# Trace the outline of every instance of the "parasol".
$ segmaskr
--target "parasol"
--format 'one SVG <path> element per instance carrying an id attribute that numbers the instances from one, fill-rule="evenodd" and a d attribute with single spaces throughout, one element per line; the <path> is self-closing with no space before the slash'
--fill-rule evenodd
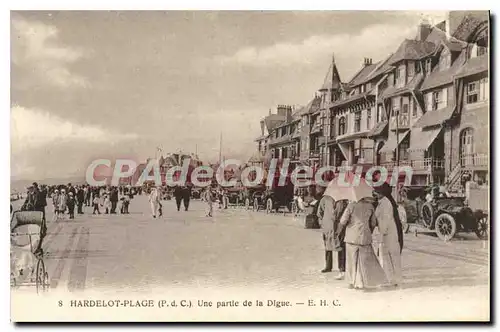
<path id="1" fill-rule="evenodd" d="M 370 185 L 368 185 L 364 179 L 360 179 L 358 184 L 354 184 L 353 181 L 346 181 L 350 184 L 346 186 L 342 186 L 338 184 L 338 179 L 333 179 L 328 185 L 326 189 L 324 194 L 331 197 L 336 200 L 347 199 L 351 201 L 358 201 L 363 198 L 368 197 L 372 197 L 372 193 L 373 189 Z"/>

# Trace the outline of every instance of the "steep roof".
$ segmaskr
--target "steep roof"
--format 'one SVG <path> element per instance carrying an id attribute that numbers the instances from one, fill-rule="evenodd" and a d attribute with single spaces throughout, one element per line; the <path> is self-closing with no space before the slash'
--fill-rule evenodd
<path id="1" fill-rule="evenodd" d="M 398 49 L 391 58 L 389 62 L 391 65 L 403 60 L 417 60 L 433 52 L 435 48 L 435 44 L 430 42 L 424 41 L 405 39 L 400 45 Z"/>
<path id="2" fill-rule="evenodd" d="M 320 110 L 321 103 L 321 99 L 318 95 L 317 97 L 313 98 L 307 106 L 308 108 L 308 112 L 310 113 L 314 113 Z"/>
<path id="3" fill-rule="evenodd" d="M 359 70 L 349 82 L 348 84 L 351 86 L 356 86 L 365 82 L 365 80 L 377 67 L 377 63 L 374 64 L 366 65 L 365 65 Z"/>
<path id="4" fill-rule="evenodd" d="M 422 73 L 419 73 L 413 77 L 407 84 L 402 87 L 397 87 L 393 86 L 389 87 L 382 92 L 381 97 L 382 98 L 386 98 L 398 95 L 404 93 L 408 93 L 415 90 L 419 88 L 419 86 L 422 81 L 424 77 Z"/>
<path id="5" fill-rule="evenodd" d="M 463 48 L 467 46 L 467 43 L 459 40 L 453 37 L 448 37 L 444 30 L 440 29 L 436 26 L 437 27 L 433 27 L 431 32 L 428 36 L 425 41 L 430 42 L 436 45 L 435 50 L 433 51 L 437 51 L 441 45 L 445 45 L 450 51 L 455 52 L 461 52 Z"/>
<path id="6" fill-rule="evenodd" d="M 464 77 L 476 74 L 483 72 L 487 72 L 489 69 L 489 55 L 485 54 L 478 57 L 468 59 L 466 63 L 459 70 L 456 75 L 457 78 Z"/>
<path id="7" fill-rule="evenodd" d="M 439 70 L 439 66 L 436 66 L 429 76 L 427 76 L 421 86 L 420 90 L 423 91 L 444 85 L 452 83 L 454 79 L 454 77 L 458 72 L 464 63 L 466 54 L 464 50 L 457 58 L 449 68 L 445 70 Z"/>
<path id="8" fill-rule="evenodd" d="M 335 63 L 334 59 L 329 67 L 327 74 L 323 83 L 319 91 L 323 90 L 338 89 L 341 87 L 341 81 L 339 73 Z"/>
<path id="9" fill-rule="evenodd" d="M 377 68 L 374 69 L 366 78 L 363 83 L 367 82 L 375 78 L 380 75 L 385 73 L 390 69 L 393 67 L 389 65 L 389 60 L 392 58 L 393 54 L 388 55 L 384 60 L 378 62 L 377 64 Z"/>
<path id="10" fill-rule="evenodd" d="M 286 120 L 286 117 L 282 115 L 275 114 L 271 114 L 267 116 L 264 119 L 265 124 L 269 132 L 274 128 L 281 123 Z"/>
<path id="11" fill-rule="evenodd" d="M 363 93 L 357 93 L 344 99 L 336 101 L 336 102 L 331 105 L 331 107 L 339 107 L 345 105 L 373 94 L 374 93 L 374 89 L 370 89 L 370 90 Z"/>

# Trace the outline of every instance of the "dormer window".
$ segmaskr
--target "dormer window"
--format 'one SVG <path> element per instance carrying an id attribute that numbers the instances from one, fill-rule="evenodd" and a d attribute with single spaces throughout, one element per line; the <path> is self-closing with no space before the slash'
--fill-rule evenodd
<path id="1" fill-rule="evenodd" d="M 446 48 L 442 53 L 439 62 L 439 70 L 441 71 L 445 70 L 449 68 L 451 63 L 450 53 L 446 51 Z"/>
<path id="2" fill-rule="evenodd" d="M 421 63 L 418 61 L 417 60 L 414 64 L 415 71 L 416 73 L 420 73 L 421 71 Z"/>
<path id="3" fill-rule="evenodd" d="M 431 59 L 427 59 L 425 63 L 426 71 L 426 73 L 430 73 L 432 69 L 432 61 Z"/>

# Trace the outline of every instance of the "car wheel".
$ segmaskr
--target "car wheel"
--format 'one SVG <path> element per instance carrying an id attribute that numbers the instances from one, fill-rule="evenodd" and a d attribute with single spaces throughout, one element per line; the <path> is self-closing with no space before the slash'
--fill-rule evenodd
<path id="1" fill-rule="evenodd" d="M 488 218 L 485 214 L 478 219 L 477 226 L 475 232 L 479 239 L 480 239 L 484 240 L 488 238 Z"/>
<path id="2" fill-rule="evenodd" d="M 454 218 L 454 217 L 449 214 L 445 213 L 443 213 L 438 216 L 435 223 L 435 227 L 436 233 L 441 240 L 447 241 L 451 240 L 454 236 L 456 232 L 456 222 Z"/>
<path id="3" fill-rule="evenodd" d="M 427 202 L 422 206 L 421 211 L 421 216 L 424 226 L 428 228 L 431 228 L 434 217 L 434 215 L 433 206 L 428 202 Z"/>

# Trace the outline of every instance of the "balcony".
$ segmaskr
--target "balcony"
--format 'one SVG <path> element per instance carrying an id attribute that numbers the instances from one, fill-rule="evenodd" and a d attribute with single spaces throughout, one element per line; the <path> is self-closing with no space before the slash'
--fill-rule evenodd
<path id="1" fill-rule="evenodd" d="M 488 168 L 489 163 L 489 159 L 487 154 L 473 153 L 471 154 L 465 154 L 461 156 L 461 163 L 462 167 L 469 168 Z"/>
<path id="2" fill-rule="evenodd" d="M 319 149 L 314 149 L 316 150 L 311 150 L 309 154 L 309 156 L 311 159 L 315 159 L 319 158 L 320 154 L 320 153 Z"/>
<path id="3" fill-rule="evenodd" d="M 392 171 L 396 165 L 396 161 L 389 161 L 387 162 L 382 162 L 380 166 L 384 167 L 388 170 L 386 171 Z M 400 160 L 399 163 L 399 167 L 406 166 L 411 166 L 411 161 L 409 160 Z"/>
<path id="4" fill-rule="evenodd" d="M 425 171 L 444 171 L 445 166 L 445 162 L 444 159 L 440 158 L 425 158 L 421 160 L 413 160 L 411 161 L 411 165 L 414 170 Z"/>
<path id="5" fill-rule="evenodd" d="M 403 129 L 408 129 L 410 124 L 410 118 L 408 115 L 404 114 L 403 115 L 399 115 L 399 121 L 396 121 L 398 117 L 391 117 L 391 121 L 390 124 L 391 130 L 396 130 L 396 128 Z"/>

